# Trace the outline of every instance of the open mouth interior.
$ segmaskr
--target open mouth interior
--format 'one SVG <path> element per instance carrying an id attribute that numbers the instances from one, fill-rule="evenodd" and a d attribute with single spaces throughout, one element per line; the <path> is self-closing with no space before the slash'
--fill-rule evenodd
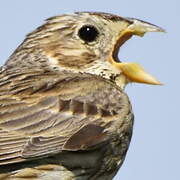
<path id="1" fill-rule="evenodd" d="M 130 31 L 126 31 L 124 32 L 123 32 L 117 41 L 112 53 L 112 56 L 111 63 L 124 74 L 127 79 L 128 82 L 133 82 L 149 84 L 156 85 L 161 85 L 161 83 L 155 78 L 144 70 L 142 66 L 137 63 L 129 62 L 121 62 L 118 56 L 119 51 L 122 45 L 134 35 L 139 35 Z M 141 34 L 140 35 L 141 37 Z"/>
<path id="2" fill-rule="evenodd" d="M 120 63 L 121 62 L 119 58 L 118 54 L 120 50 L 120 49 L 124 43 L 130 39 L 133 35 L 132 33 L 127 33 L 125 34 L 118 39 L 113 51 L 112 56 L 113 56 L 113 60 L 118 63 Z"/>

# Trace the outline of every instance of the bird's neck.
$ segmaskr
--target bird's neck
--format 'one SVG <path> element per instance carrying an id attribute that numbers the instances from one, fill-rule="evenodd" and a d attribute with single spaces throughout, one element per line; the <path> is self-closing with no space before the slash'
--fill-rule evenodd
<path id="1" fill-rule="evenodd" d="M 126 77 L 120 71 L 110 64 L 110 62 L 104 59 L 98 59 L 93 62 L 94 63 L 88 64 L 82 68 L 70 68 L 62 66 L 59 64 L 57 59 L 48 57 L 47 55 L 43 54 L 43 53 L 41 49 L 37 49 L 25 48 L 21 46 L 14 52 L 16 53 L 12 54 L 7 62 L 3 67 L 3 68 L 8 70 L 6 71 L 10 73 L 12 72 L 20 75 L 25 73 L 30 74 L 31 72 L 35 72 L 43 74 L 43 72 L 48 72 L 52 73 L 57 74 L 64 71 L 72 73 L 84 73 L 99 76 L 103 78 L 111 81 L 118 85 L 121 89 L 125 89 L 124 88 L 128 82 L 127 81 Z"/>

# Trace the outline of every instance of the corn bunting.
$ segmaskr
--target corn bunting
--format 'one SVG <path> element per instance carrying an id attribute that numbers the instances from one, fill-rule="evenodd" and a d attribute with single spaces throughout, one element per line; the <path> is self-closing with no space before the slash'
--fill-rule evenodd
<path id="1" fill-rule="evenodd" d="M 10 57 L 6 63 L 1 67 L 0 74 L 0 179 L 9 180 L 26 180 L 110 180 L 114 177 L 124 160 L 131 138 L 133 126 L 133 114 L 131 106 L 127 96 L 124 91 L 125 86 L 131 82 L 144 83 L 157 85 L 161 83 L 152 76 L 144 71 L 142 67 L 138 64 L 129 62 L 125 63 L 120 61 L 117 56 L 119 48 L 129 39 L 134 35 L 142 36 L 147 32 L 160 32 L 164 31 L 161 27 L 133 18 L 125 18 L 107 13 L 87 12 L 80 12 L 72 14 L 66 14 L 50 18 L 44 24 L 28 35 L 23 42 Z"/>

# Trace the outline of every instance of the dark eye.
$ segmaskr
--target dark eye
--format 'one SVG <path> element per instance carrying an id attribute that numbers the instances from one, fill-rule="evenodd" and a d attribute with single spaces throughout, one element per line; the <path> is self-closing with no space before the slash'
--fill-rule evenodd
<path id="1" fill-rule="evenodd" d="M 89 25 L 85 25 L 87 26 L 83 26 L 79 31 L 78 34 L 80 38 L 86 42 L 91 42 L 95 41 L 99 34 L 98 30 L 93 26 Z"/>

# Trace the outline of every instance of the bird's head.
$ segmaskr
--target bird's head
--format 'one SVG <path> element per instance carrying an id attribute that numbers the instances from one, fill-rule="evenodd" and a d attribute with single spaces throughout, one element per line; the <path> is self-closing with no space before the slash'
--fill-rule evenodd
<path id="1" fill-rule="evenodd" d="M 115 15 L 105 13 L 85 12 L 79 12 L 69 15 L 65 15 L 49 18 L 46 23 L 33 32 L 29 34 L 24 42 L 20 47 L 19 50 L 24 49 L 33 49 L 33 51 L 39 50 L 48 60 L 48 66 L 57 71 L 68 71 L 95 74 L 116 82 L 122 89 L 129 82 L 134 82 L 152 84 L 157 85 L 161 83 L 149 74 L 145 72 L 141 66 L 135 63 L 125 62 L 121 62 L 118 57 L 118 51 L 123 44 L 134 35 L 142 36 L 147 32 L 162 32 L 164 30 L 157 26 L 137 19 L 120 17 Z"/>

